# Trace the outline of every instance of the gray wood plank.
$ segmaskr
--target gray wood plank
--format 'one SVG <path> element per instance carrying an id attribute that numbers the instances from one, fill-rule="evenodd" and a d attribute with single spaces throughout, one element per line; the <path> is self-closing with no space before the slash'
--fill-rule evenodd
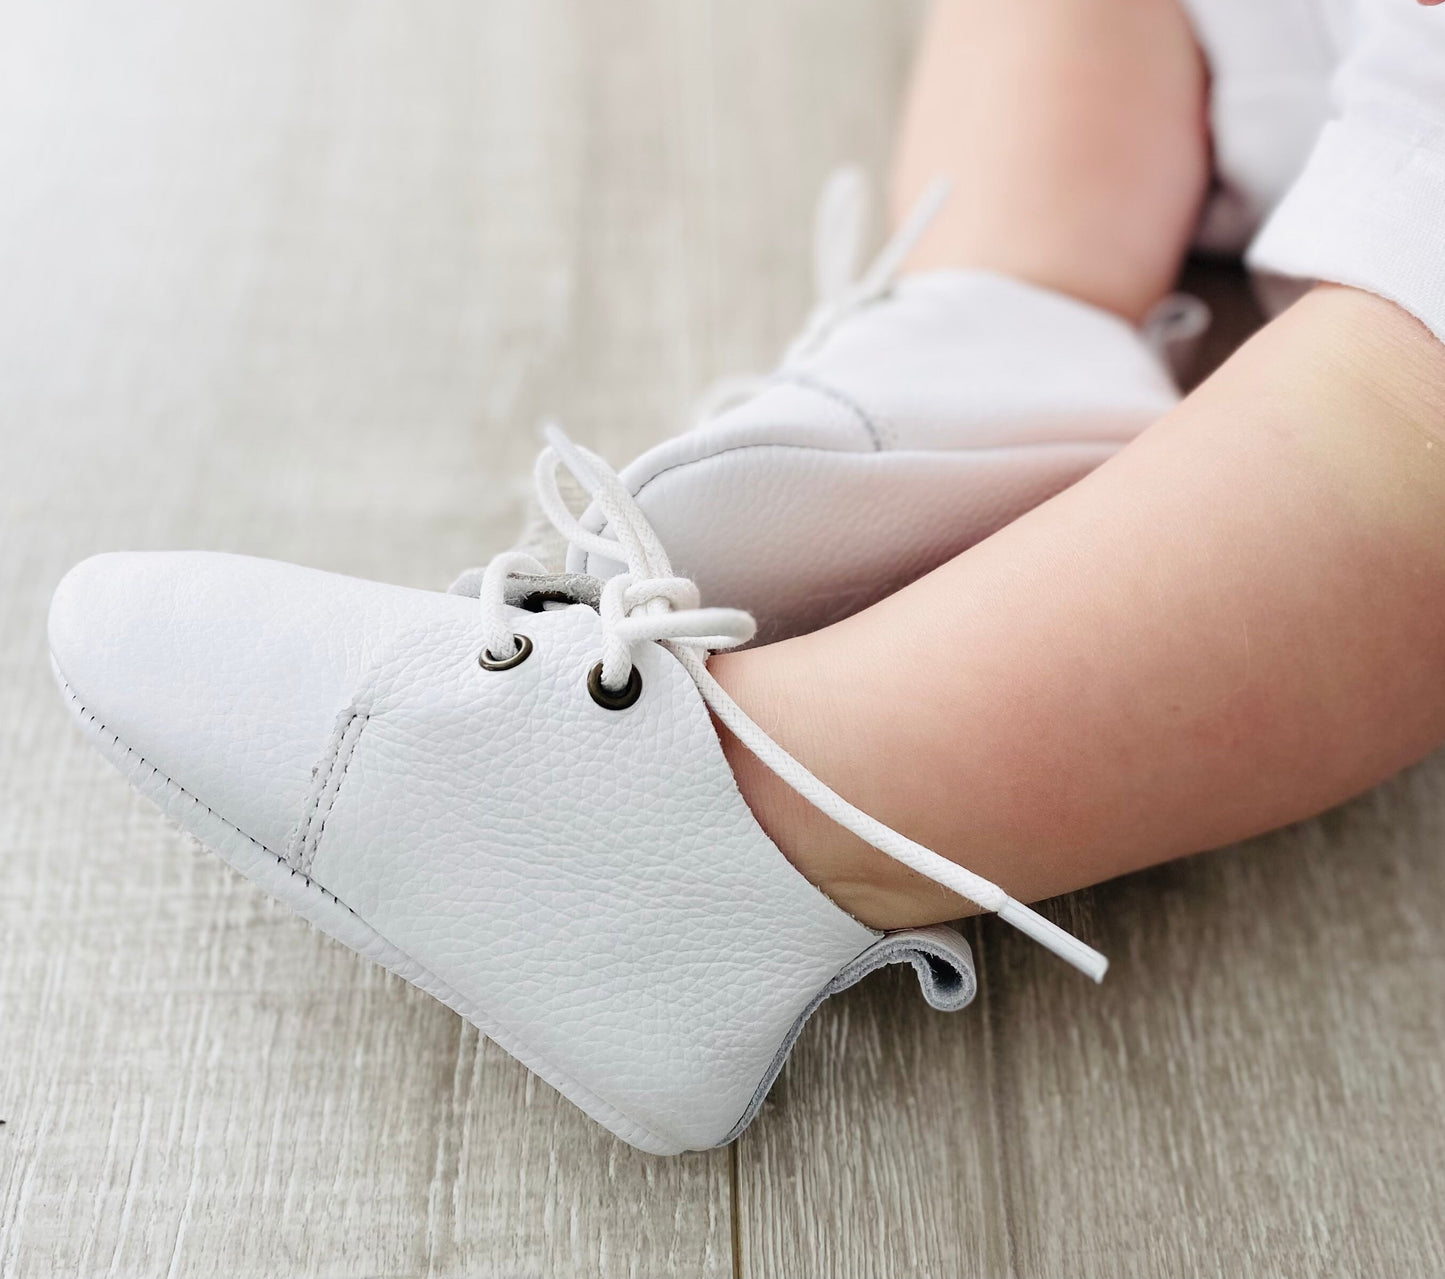
<path id="1" fill-rule="evenodd" d="M 1096 992 L 1046 963 L 995 926 L 984 931 L 995 993 L 989 1005 L 998 1057 L 997 1115 L 1008 1146 L 1006 1205 L 1016 1264 L 1020 1275 L 1387 1275 L 1440 1273 L 1445 1261 L 1440 1205 L 1445 1199 L 1445 1073 L 1445 945 L 1437 926 L 1445 901 L 1445 755 L 1336 812 L 1269 837 L 1111 884 L 1062 905 L 1117 960 L 1106 984 Z"/>
<path id="2" fill-rule="evenodd" d="M 691 316 L 634 289 L 649 260 L 665 292 L 675 213 L 666 201 L 639 227 L 632 188 L 656 189 L 677 145 L 677 18 L 670 6 L 633 5 L 599 44 L 584 4 L 187 4 L 7 4 L 0 13 L 0 449 L 0 858 L 0 1273 L 8 1275 L 317 1275 L 724 1274 L 732 1272 L 727 1154 L 650 1160 L 615 1142 L 441 1007 L 315 933 L 165 827 L 73 734 L 49 685 L 42 640 L 45 599 L 64 567 L 92 549 L 200 545 L 275 555 L 435 587 L 511 538 L 538 414 L 549 401 L 618 423 L 614 444 L 637 449 L 650 396 L 689 361 Z M 630 340 L 594 355 L 603 302 Z M 651 170 L 630 158 L 650 130 Z M 638 44 L 635 65 L 611 57 L 626 42 Z M 630 235 L 630 261 L 609 252 Z"/>
<path id="3" fill-rule="evenodd" d="M 744 1274 L 762 1276 L 1005 1275 L 1012 1271 L 1003 1194 L 1008 1151 L 994 1115 L 995 1066 L 987 989 L 971 1009 L 951 1017 L 922 1008 L 913 975 L 899 972 L 881 975 L 824 1005 L 810 1025 L 771 1100 L 739 1145 L 740 1220 Z"/>

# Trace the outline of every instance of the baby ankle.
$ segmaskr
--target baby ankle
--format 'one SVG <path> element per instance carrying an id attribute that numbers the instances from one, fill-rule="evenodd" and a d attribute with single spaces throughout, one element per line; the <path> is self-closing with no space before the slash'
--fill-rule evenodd
<path id="1" fill-rule="evenodd" d="M 714 723 L 740 792 L 762 829 L 799 873 L 843 909 L 869 927 L 885 930 L 944 922 L 977 912 L 977 907 L 900 864 L 832 821 L 769 770 L 721 724 Z M 772 679 L 766 648 L 742 653 L 715 655 L 709 664 L 711 672 L 744 710 L 801 762 L 856 801 L 827 760 L 829 752 L 819 748 L 819 739 L 846 740 L 846 736 L 825 726 L 803 703 L 797 682 Z"/>

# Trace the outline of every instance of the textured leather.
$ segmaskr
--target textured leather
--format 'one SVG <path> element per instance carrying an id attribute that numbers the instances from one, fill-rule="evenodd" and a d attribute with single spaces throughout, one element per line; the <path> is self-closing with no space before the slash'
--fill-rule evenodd
<path id="1" fill-rule="evenodd" d="M 343 940 L 439 995 L 621 1137 L 656 1153 L 710 1146 L 734 1136 L 755 1110 L 805 1018 L 823 997 L 881 962 L 914 962 L 931 1003 L 952 1008 L 973 995 L 967 947 L 950 929 L 881 936 L 852 919 L 801 877 L 762 832 L 736 787 L 697 687 L 665 648 L 639 646 L 643 697 L 624 712 L 600 708 L 586 692 L 586 675 L 599 656 L 599 616 L 583 603 L 536 613 L 512 608 L 516 630 L 533 640 L 533 655 L 510 671 L 479 668 L 479 612 L 475 599 L 388 586 L 237 556 L 180 553 L 100 556 L 75 568 L 57 590 L 49 624 L 53 660 L 76 714 L 136 785 L 243 871 Z"/>
<path id="2" fill-rule="evenodd" d="M 49 616 L 50 650 L 80 694 L 99 697 L 107 725 L 130 747 L 268 848 L 283 849 L 340 711 L 376 658 L 434 597 L 434 593 L 389 587 L 282 563 L 200 552 L 159 554 L 113 553 L 93 557 L 71 569 L 54 594 Z"/>
<path id="3" fill-rule="evenodd" d="M 806 632 L 858 610 L 979 541 L 1087 473 L 1175 403 L 1179 395 L 1165 367 L 1136 330 L 1117 317 L 1047 290 L 984 272 L 938 272 L 906 278 L 883 300 L 842 324 L 816 352 L 779 370 L 766 389 L 745 403 L 650 450 L 620 472 L 680 571 L 699 583 L 704 602 L 745 608 L 756 616 L 763 641 Z M 567 567 L 607 577 L 620 566 L 573 550 Z M 604 526 L 595 510 L 585 520 L 593 530 Z"/>

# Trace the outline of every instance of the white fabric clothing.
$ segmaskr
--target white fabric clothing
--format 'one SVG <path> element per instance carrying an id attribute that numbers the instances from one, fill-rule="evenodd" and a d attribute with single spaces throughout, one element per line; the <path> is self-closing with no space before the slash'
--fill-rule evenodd
<path id="1" fill-rule="evenodd" d="M 1402 305 L 1445 341 L 1445 7 L 1426 8 L 1410 0 L 1184 0 L 1212 75 L 1210 109 L 1217 181 L 1197 235 L 1200 248 L 1244 254 L 1257 272 L 1337 282 L 1367 289 Z"/>

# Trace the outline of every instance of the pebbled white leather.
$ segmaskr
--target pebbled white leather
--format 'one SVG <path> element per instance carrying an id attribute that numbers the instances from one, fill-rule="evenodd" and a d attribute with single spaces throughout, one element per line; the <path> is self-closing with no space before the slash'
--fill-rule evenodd
<path id="1" fill-rule="evenodd" d="M 102 554 L 88 559 L 69 571 L 54 593 L 49 615 L 50 648 L 69 682 L 82 696 L 99 697 L 107 726 L 126 744 L 269 849 L 283 849 L 341 709 L 377 656 L 433 597 L 432 593 L 376 584 L 283 563 L 203 552 Z"/>
<path id="2" fill-rule="evenodd" d="M 779 371 L 762 394 L 646 452 L 620 473 L 680 570 L 699 584 L 704 603 L 722 602 L 754 613 L 765 641 L 805 632 L 858 610 L 965 549 L 1081 477 L 1177 402 L 1178 392 L 1164 365 L 1139 332 L 1116 316 L 1047 290 L 989 273 L 945 271 L 904 278 L 886 299 L 846 321 L 816 353 Z M 607 577 L 619 566 L 574 552 L 566 566 Z M 603 522 L 593 511 L 586 523 L 597 530 Z"/>
<path id="3" fill-rule="evenodd" d="M 714 1145 L 735 1135 L 755 1111 L 804 1018 L 820 999 L 883 962 L 914 962 L 933 1004 L 956 1008 L 974 993 L 967 946 L 948 928 L 882 936 L 854 921 L 800 876 L 761 831 L 737 790 L 696 685 L 662 647 L 640 646 L 643 697 L 621 713 L 596 706 L 584 684 L 598 653 L 599 617 L 583 604 L 541 613 L 511 610 L 535 649 L 522 665 L 502 672 L 480 669 L 477 603 L 463 596 L 408 590 L 245 557 L 173 553 L 100 556 L 75 568 L 57 590 L 49 624 L 53 660 L 76 714 L 129 779 L 239 868 L 338 937 L 444 999 L 621 1137 L 658 1154 Z"/>

